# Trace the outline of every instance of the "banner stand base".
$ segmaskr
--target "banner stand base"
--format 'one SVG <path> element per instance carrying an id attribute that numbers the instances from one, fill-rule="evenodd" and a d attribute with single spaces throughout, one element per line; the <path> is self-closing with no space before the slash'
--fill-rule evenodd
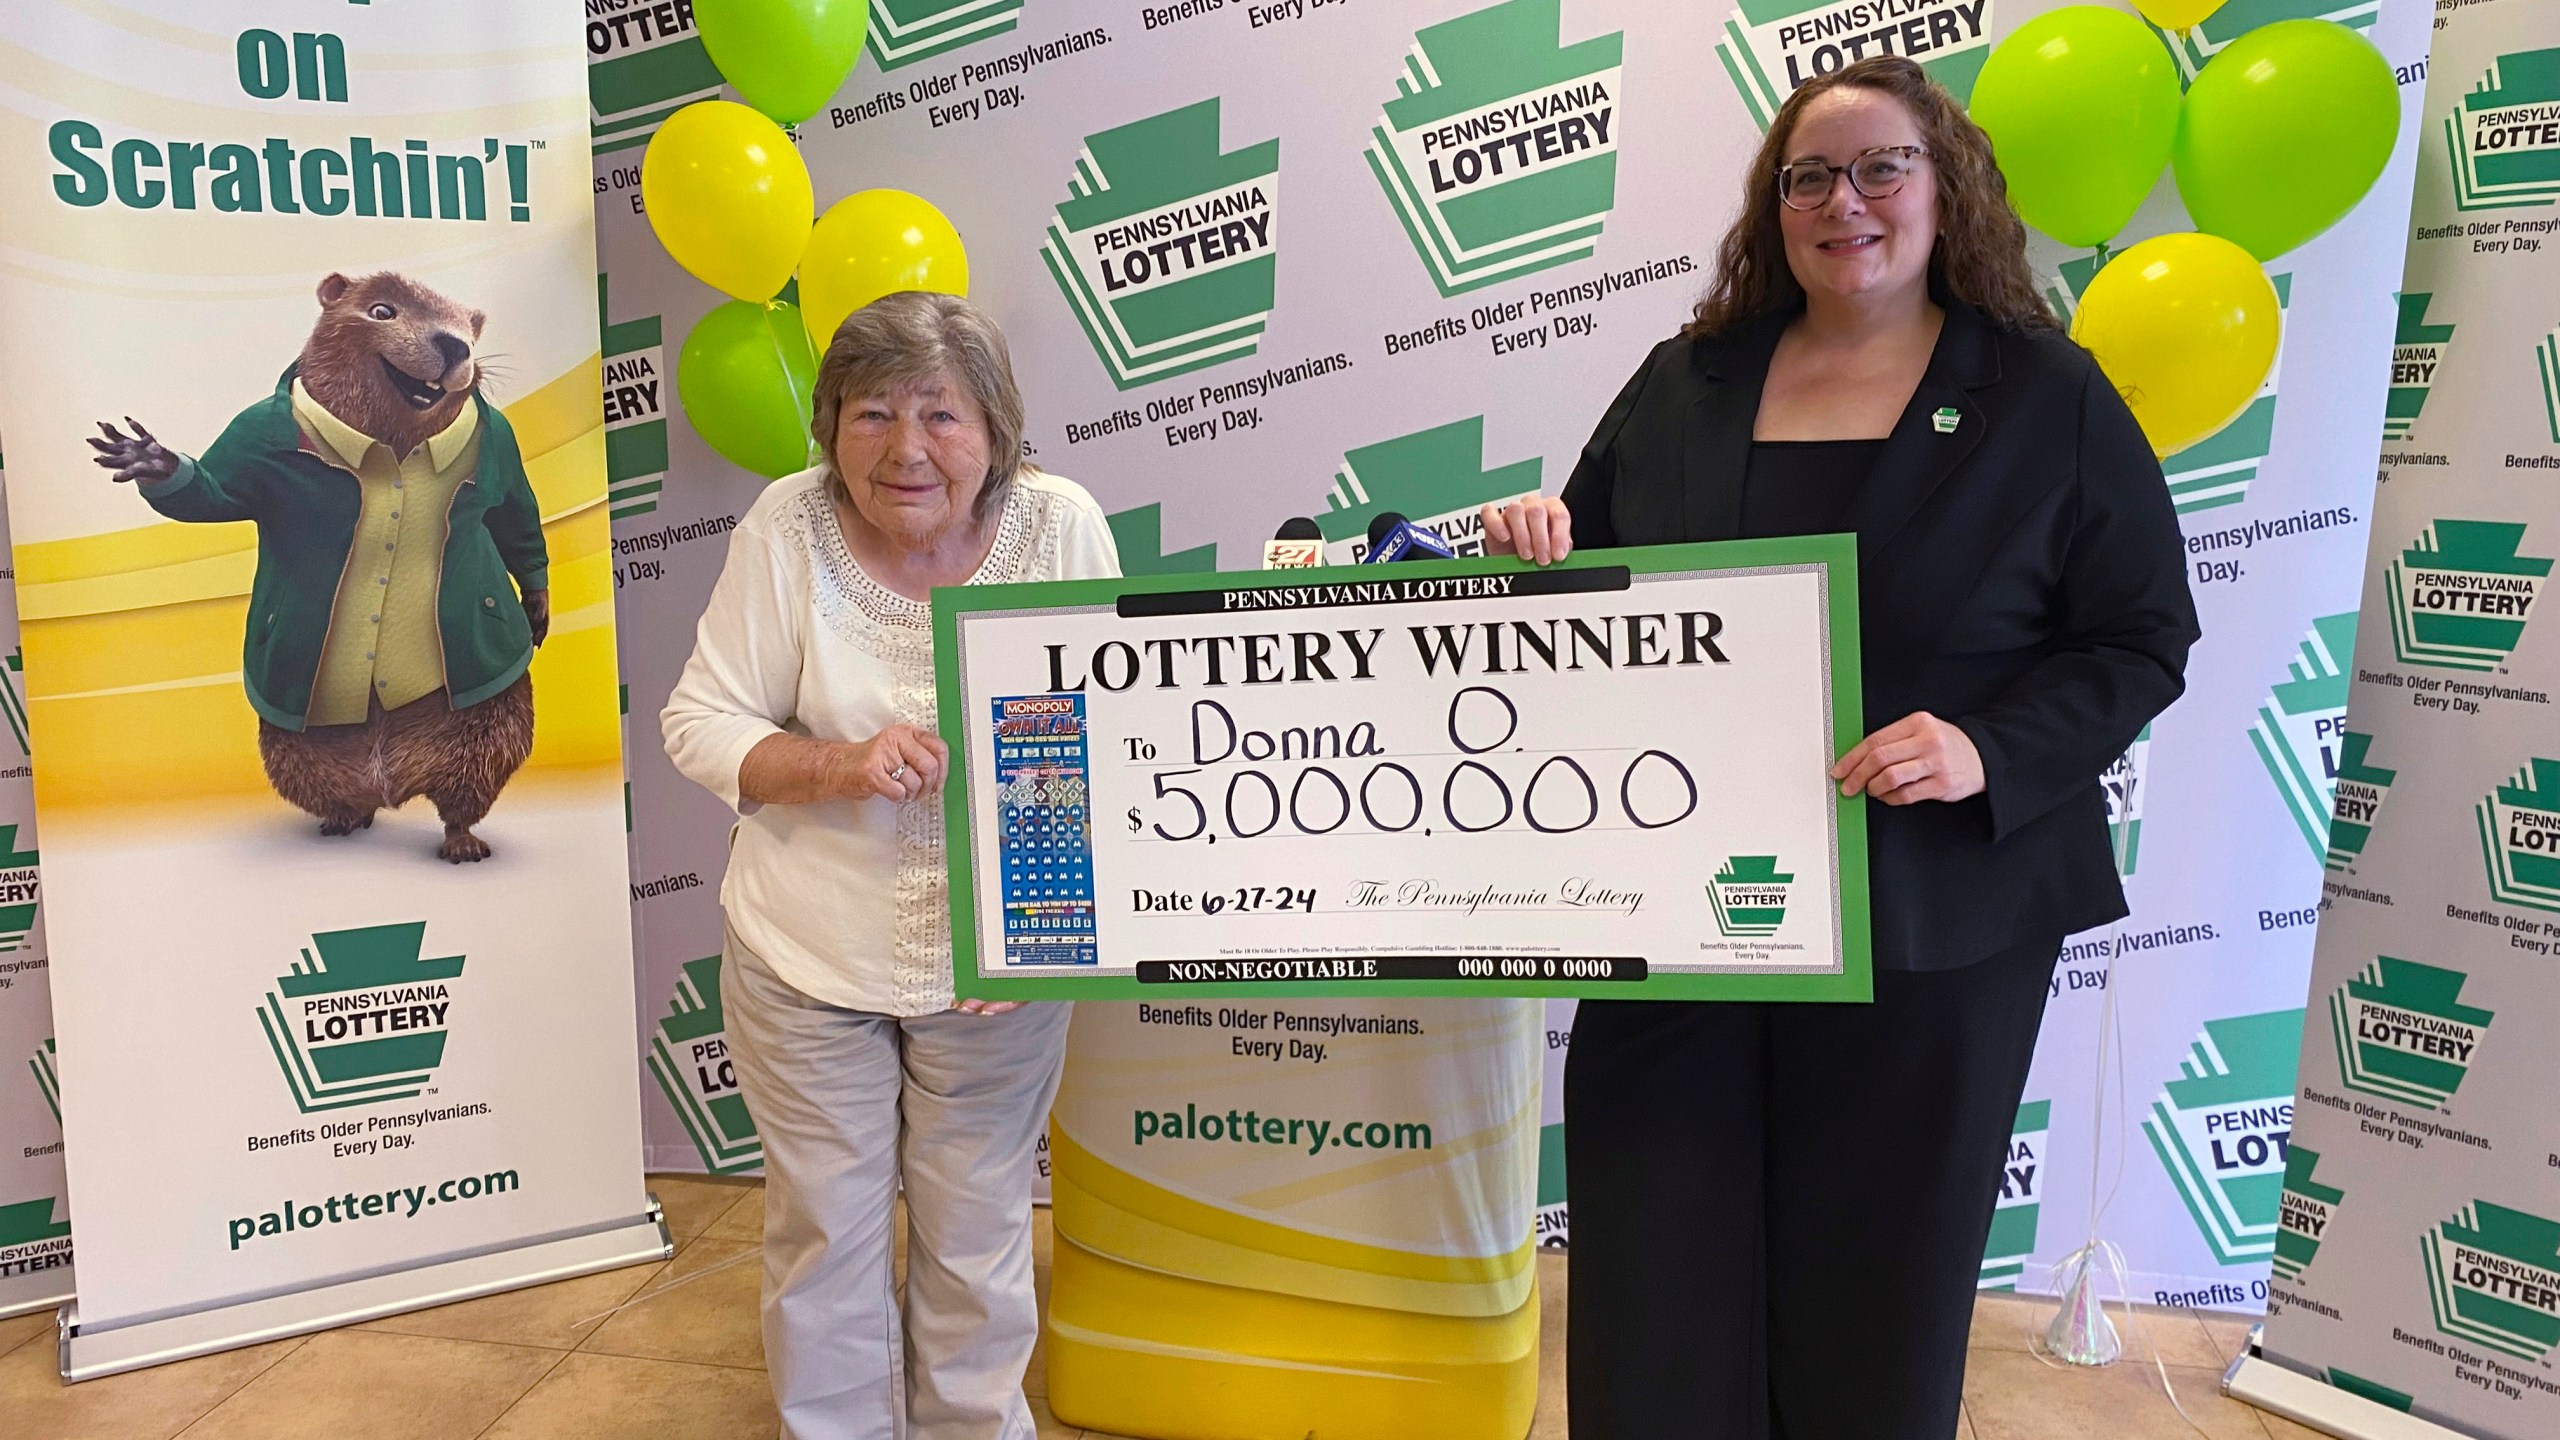
<path id="1" fill-rule="evenodd" d="M 2252 1330 L 2248 1346 L 2225 1374 L 2222 1389 L 2227 1396 L 2343 1440 L 2472 1440 L 2466 1434 L 2391 1408 L 2307 1376 L 2262 1357 L 2259 1328 Z"/>
<path id="2" fill-rule="evenodd" d="M 103 1331 L 82 1331 L 76 1299 L 62 1309 L 60 1372 L 65 1382 L 76 1382 L 640 1263 L 667 1260 L 674 1251 L 654 1196 L 646 1215 L 611 1229 Z"/>
<path id="3" fill-rule="evenodd" d="M 0 1321 L 39 1311 L 56 1309 L 69 1303 L 73 1297 L 71 1293 L 67 1292 L 53 1297 L 0 1304 Z"/>

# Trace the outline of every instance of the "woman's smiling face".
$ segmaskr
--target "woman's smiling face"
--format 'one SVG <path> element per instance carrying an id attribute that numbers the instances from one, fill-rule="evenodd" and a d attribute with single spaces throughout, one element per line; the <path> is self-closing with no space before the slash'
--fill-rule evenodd
<path id="1" fill-rule="evenodd" d="M 1805 211 L 1780 205 L 1781 231 L 1791 272 L 1808 294 L 1867 302 L 1926 288 L 1928 263 L 1939 233 L 1936 173 L 1926 157 L 1910 161 L 1911 173 L 1896 193 L 1881 199 L 1868 199 L 1838 170 L 1862 154 L 1886 146 L 1926 146 L 1917 121 L 1898 99 L 1878 91 L 1845 85 L 1817 96 L 1804 107 L 1783 154 L 1786 164 L 1818 160 L 1835 167 L 1831 191 L 1819 206 Z"/>
<path id="2" fill-rule="evenodd" d="M 862 519 L 903 545 L 927 543 L 970 514 L 988 478 L 990 437 L 983 413 L 955 377 L 945 374 L 889 393 L 848 397 L 839 410 L 835 439 L 835 460 L 850 500 Z"/>

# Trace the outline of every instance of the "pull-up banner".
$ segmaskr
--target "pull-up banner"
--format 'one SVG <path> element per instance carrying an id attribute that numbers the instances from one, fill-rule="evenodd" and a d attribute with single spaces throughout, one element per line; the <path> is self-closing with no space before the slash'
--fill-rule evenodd
<path id="1" fill-rule="evenodd" d="M 0 741 L 0 1318 L 53 1307 L 70 1298 L 73 1288 L 73 1247 L 65 1208 L 58 1080 L 48 987 L 20 655 L 12 596 L 0 590 L 0 723 L 6 726 Z M 0 514 L 0 573 L 5 573 L 5 514 Z"/>
<path id="2" fill-rule="evenodd" d="M 64 1369 L 73 1379 L 639 1259 L 664 1250 L 641 1184 L 605 467 L 582 28 L 575 7 L 492 0 L 383 0 L 367 5 L 159 0 L 114 9 L 26 0 L 0 14 L 0 430 L 5 430 L 47 893 L 60 1100 L 82 1275 Z"/>
<path id="3" fill-rule="evenodd" d="M 2511 0 L 2454 9 L 2437 22 L 2392 370 L 2392 399 L 2346 703 L 2328 862 L 2289 1147 L 2266 1176 L 2274 1274 L 2263 1350 L 2290 1374 L 2263 1369 L 2234 1383 L 2253 1399 L 2347 1436 L 2459 1434 L 2518 1440 L 2560 1433 L 2560 1135 L 2554 1104 L 2560 1023 L 2560 624 L 2547 617 L 2560 541 L 2560 93 L 2560 10 Z"/>

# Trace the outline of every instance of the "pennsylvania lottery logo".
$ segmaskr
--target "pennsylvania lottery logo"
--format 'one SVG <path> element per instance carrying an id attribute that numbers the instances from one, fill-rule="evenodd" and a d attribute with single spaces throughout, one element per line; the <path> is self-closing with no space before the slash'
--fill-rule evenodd
<path id="1" fill-rule="evenodd" d="M 661 123 L 684 105 L 720 95 L 724 81 L 699 38 L 690 4 L 668 4 L 661 0 L 585 0 L 588 78 L 594 151 L 597 155 L 644 145 Z"/>
<path id="2" fill-rule="evenodd" d="M 1560 0 L 1509 0 L 1419 31 L 1398 82 L 1399 96 L 1386 104 L 1366 154 L 1371 168 L 1443 297 L 1589 257 L 1614 202 L 1623 33 L 1561 45 Z"/>
<path id="3" fill-rule="evenodd" d="M 2463 211 L 2550 206 L 2560 194 L 2560 47 L 2500 55 L 2443 122 L 2456 206 Z"/>
<path id="4" fill-rule="evenodd" d="M 2560 1222 L 2480 1200 L 2425 1234 L 2421 1241 L 2435 1321 L 2441 1332 L 2529 1362 L 2543 1359 L 2560 1341 Z"/>
<path id="5" fill-rule="evenodd" d="M 2318 619 L 2289 667 L 2286 679 L 2274 685 L 2251 730 L 2252 743 L 2311 852 L 2325 862 L 2345 728 L 2348 680 L 2344 665 L 2352 659 L 2357 613 L 2351 611 Z"/>
<path id="6" fill-rule="evenodd" d="M 1776 934 L 1783 924 L 1793 875 L 1777 871 L 1777 856 L 1731 856 L 1721 870 L 1717 871 L 1707 886 L 1718 930 L 1726 938 L 1762 938 Z"/>
<path id="7" fill-rule="evenodd" d="M 1023 0 L 870 0 L 866 46 L 882 71 L 894 70 L 1015 29 Z"/>
<path id="8" fill-rule="evenodd" d="M 2349 1089 L 2429 1110 L 2443 1109 L 2461 1086 L 2494 1013 L 2460 1003 L 2458 996 L 2468 978 L 2463 972 L 2382 956 L 2332 994 L 2329 1007 L 2343 1084 Z"/>
<path id="9" fill-rule="evenodd" d="M 2560 760 L 2536 757 L 2476 806 L 2491 895 L 2503 903 L 2560 913 Z"/>
<path id="10" fill-rule="evenodd" d="M 727 1044 L 719 980 L 722 958 L 715 955 L 687 962 L 670 1002 L 669 1015 L 660 1021 L 651 1036 L 647 1064 L 711 1174 L 736 1174 L 762 1165 L 761 1139 L 744 1101 Z"/>
<path id="11" fill-rule="evenodd" d="M 38 853 L 34 848 L 20 849 L 16 846 L 17 825 L 0 825 L 0 953 L 25 949 L 36 922 L 40 896 Z"/>
<path id="12" fill-rule="evenodd" d="M 267 998 L 259 1019 L 299 1110 L 308 1113 L 409 1098 L 420 1093 L 443 1058 L 451 996 L 449 986 L 463 971 L 462 955 L 422 959 L 424 921 L 318 933 Z"/>
<path id="13" fill-rule="evenodd" d="M 1124 390 L 1255 353 L 1275 298 L 1278 139 L 1223 153 L 1220 148 L 1220 101 L 1215 98 L 1087 137 L 1064 201 L 1047 231 L 1041 255 L 1115 384 Z"/>
<path id="14" fill-rule="evenodd" d="M 667 406 L 671 378 L 666 367 L 660 317 L 653 315 L 604 325 L 602 333 L 602 365 L 609 514 L 616 521 L 654 511 L 669 468 Z M 603 284 L 599 281 L 600 314 L 605 314 Z"/>
<path id="15" fill-rule="evenodd" d="M 1542 461 L 1535 456 L 1487 470 L 1483 465 L 1484 417 L 1476 416 L 1347 451 L 1328 494 L 1324 511 L 1315 517 L 1329 564 L 1356 564 L 1367 555 L 1367 529 L 1374 516 L 1392 511 L 1439 532 L 1462 555 L 1482 554 L 1480 508 L 1539 491 Z"/>
<path id="16" fill-rule="evenodd" d="M 2101 774 L 2100 782 L 2106 805 L 2111 844 L 2120 876 L 2131 877 L 2137 868 L 2144 795 L 2151 742 L 2151 727 L 2146 723 L 2130 746 Z"/>
<path id="17" fill-rule="evenodd" d="M 2019 1106 L 2001 1175 L 2001 1185 L 1977 1288 L 2013 1290 L 2037 1244 L 2044 1160 L 2049 1134 L 2050 1101 L 2032 1101 Z"/>
<path id="18" fill-rule="evenodd" d="M 2282 346 L 2253 399 L 2228 426 L 2199 442 L 2161 459 L 2175 512 L 2181 516 L 2245 501 L 2250 485 L 2271 448 L 2283 356 Z M 2094 253 L 2061 263 L 2056 284 L 2046 288 L 2047 299 L 2067 327 L 2080 297 L 2103 264 L 2121 253 L 2122 248 Z M 2280 316 L 2289 314 L 2290 271 L 2268 277 L 2279 298 Z"/>
<path id="19" fill-rule="evenodd" d="M 58 1124 L 61 1118 L 60 1099 L 60 1088 L 55 1037 L 48 1036 L 40 1044 L 30 1061 L 30 1066 L 43 1099 Z"/>
<path id="20" fill-rule="evenodd" d="M 67 1266 L 73 1261 L 69 1222 L 53 1219 L 60 1202 L 55 1198 L 47 1197 L 0 1206 L 0 1280 Z"/>
<path id="21" fill-rule="evenodd" d="M 2493 671 L 2505 662 L 2521 638 L 2537 597 L 2553 566 L 2553 559 L 2519 555 L 2527 527 L 2521 524 L 2439 518 L 2388 566 L 2385 585 L 2395 654 L 2402 664 L 2468 671 Z"/>
<path id="22" fill-rule="evenodd" d="M 2207 1021 L 2176 1079 L 2167 1081 L 2144 1122 L 2144 1131 L 2210 1250 L 2222 1265 L 2238 1265 L 2266 1259 L 2273 1254 L 2293 1113 L 2293 1092 L 2304 1012 L 2299 1008 Z"/>
<path id="23" fill-rule="evenodd" d="M 2368 843 L 2380 809 L 2396 776 L 2396 771 L 2372 765 L 2368 759 L 2373 736 L 2346 730 L 2342 732 L 2337 774 L 2334 785 L 2325 867 L 2332 872 L 2350 871 Z"/>
<path id="24" fill-rule="evenodd" d="M 2225 47 L 2247 33 L 2268 24 L 2289 19 L 2325 19 L 2359 30 L 2370 29 L 2378 16 L 2381 0 L 2249 0 L 2225 0 L 2221 7 L 2184 33 L 2154 28 L 2174 53 L 2181 72 L 2181 86 L 2192 83 L 2198 71 Z"/>
<path id="25" fill-rule="evenodd" d="M 2434 296 L 2429 291 L 2398 295 L 2398 313 L 2385 418 L 2384 437 L 2388 442 L 2409 440 L 2450 346 L 2457 326 L 2452 323 L 2428 324 L 2425 316 Z"/>
<path id="26" fill-rule="evenodd" d="M 1989 32 L 1995 18 L 1992 0 L 1742 0 L 1726 21 L 1715 52 L 1759 129 L 1764 132 L 1783 101 L 1807 81 L 1873 55 L 1904 55 L 1917 61 L 1961 102 L 1969 100 L 1972 85 L 1991 48 Z"/>
<path id="27" fill-rule="evenodd" d="M 2309 1149 L 2294 1146 L 2287 1159 L 2271 1268 L 2275 1279 L 2287 1281 L 2298 1279 L 2315 1259 L 2338 1206 L 2344 1199 L 2343 1190 L 2318 1182 L 2313 1175 L 2322 1157 Z"/>

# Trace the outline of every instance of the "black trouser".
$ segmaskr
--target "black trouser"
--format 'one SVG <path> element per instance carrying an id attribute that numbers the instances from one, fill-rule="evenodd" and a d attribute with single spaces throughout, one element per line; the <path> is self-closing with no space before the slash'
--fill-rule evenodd
<path id="1" fill-rule="evenodd" d="M 1945 972 L 1878 972 L 1873 1005 L 1586 1002 L 1579 1008 L 1566 1073 L 1566 1145 L 1571 1227 L 1568 1344 L 1571 1436 L 1583 1440 L 1945 1440 L 1958 1428 L 1970 1314 L 2003 1162 L 2060 946 L 2057 938 Z"/>

